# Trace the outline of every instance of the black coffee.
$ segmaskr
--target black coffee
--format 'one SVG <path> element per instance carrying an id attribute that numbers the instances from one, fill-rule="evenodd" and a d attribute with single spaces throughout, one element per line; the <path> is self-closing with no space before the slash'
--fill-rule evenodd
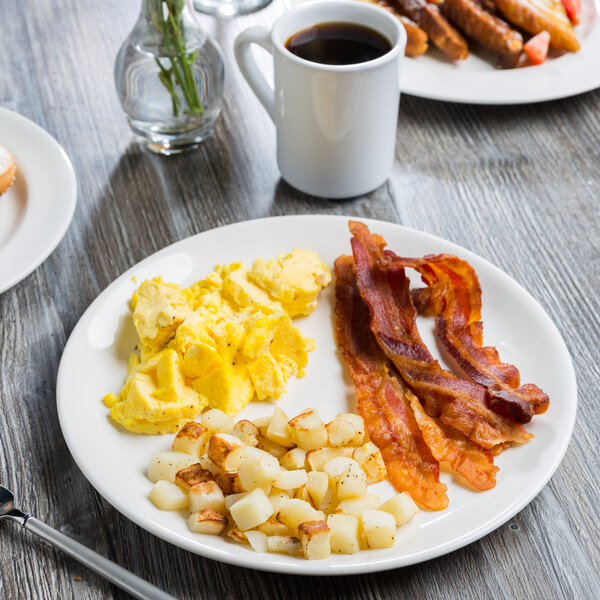
<path id="1" fill-rule="evenodd" d="M 290 52 L 303 59 L 313 62 L 331 65 L 350 65 L 369 61 L 379 58 L 391 50 L 392 46 L 388 39 L 376 31 L 366 26 L 351 23 L 337 22 L 328 22 L 319 24 L 303 30 L 291 36 L 284 45 Z"/>

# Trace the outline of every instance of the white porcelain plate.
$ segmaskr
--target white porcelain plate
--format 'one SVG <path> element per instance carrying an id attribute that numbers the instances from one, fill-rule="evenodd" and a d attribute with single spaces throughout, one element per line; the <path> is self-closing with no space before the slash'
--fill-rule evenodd
<path id="1" fill-rule="evenodd" d="M 581 24 L 575 28 L 582 48 L 578 52 L 547 59 L 545 63 L 539 66 L 516 69 L 497 69 L 494 62 L 481 57 L 475 49 L 465 61 L 452 62 L 431 44 L 427 54 L 414 58 L 406 57 L 402 65 L 401 88 L 403 93 L 436 100 L 475 104 L 488 104 L 509 105 L 553 100 L 573 96 L 600 87 L 600 69 L 597 62 L 600 52 L 600 0 L 582 0 Z M 288 8 L 304 2 L 306 0 L 284 0 Z"/>
<path id="2" fill-rule="evenodd" d="M 22 116 L 6 109 L 0 108 L 0 143 L 9 149 L 17 164 L 17 173 L 15 182 L 9 190 L 0 196 L 0 293 L 18 283 L 44 261 L 60 242 L 70 223 L 75 209 L 77 192 L 76 179 L 70 160 L 58 142 L 39 126 Z"/>
<path id="3" fill-rule="evenodd" d="M 147 497 L 152 485 L 144 474 L 153 453 L 170 447 L 174 435 L 144 436 L 127 433 L 112 424 L 101 398 L 108 392 L 118 392 L 124 381 L 127 358 L 136 341 L 128 302 L 137 285 L 146 278 L 162 275 L 164 280 L 188 285 L 209 273 L 215 264 L 242 260 L 248 264 L 258 257 L 270 257 L 297 247 L 315 249 L 329 265 L 341 254 L 350 252 L 347 218 L 334 216 L 292 216 L 249 221 L 211 230 L 173 244 L 136 265 L 105 289 L 80 319 L 66 346 L 59 369 L 57 387 L 58 412 L 64 437 L 79 467 L 102 496 L 128 518 L 154 534 L 182 548 L 213 559 L 256 569 L 301 574 L 351 574 L 389 569 L 428 560 L 461 547 L 489 533 L 518 512 L 542 489 L 561 461 L 571 436 L 576 410 L 576 384 L 570 357 L 560 334 L 540 305 L 515 281 L 485 260 L 458 246 L 425 233 L 384 222 L 366 221 L 373 231 L 382 234 L 396 253 L 412 256 L 444 252 L 456 254 L 472 263 L 481 279 L 486 342 L 497 346 L 502 359 L 518 365 L 524 382 L 536 382 L 551 396 L 549 411 L 535 418 L 528 428 L 536 437 L 523 447 L 509 449 L 496 459 L 500 468 L 495 489 L 482 493 L 466 489 L 446 471 L 440 477 L 448 486 L 449 508 L 440 512 L 421 512 L 399 531 L 394 549 L 364 551 L 351 556 L 337 555 L 318 561 L 274 554 L 259 554 L 226 538 L 190 533 L 183 514 L 157 510 Z M 333 340 L 334 286 L 324 291 L 316 312 L 296 322 L 305 334 L 315 338 L 318 348 L 310 355 L 306 378 L 289 381 L 288 392 L 278 402 L 290 417 L 309 407 L 317 407 L 324 421 L 332 418 L 338 413 L 355 409 L 353 390 Z M 253 418 L 272 413 L 272 404 L 252 402 L 238 417 Z M 425 341 L 435 353 L 431 320 L 420 319 L 420 328 Z M 373 490 L 383 499 L 392 495 L 394 489 L 384 481 Z"/>

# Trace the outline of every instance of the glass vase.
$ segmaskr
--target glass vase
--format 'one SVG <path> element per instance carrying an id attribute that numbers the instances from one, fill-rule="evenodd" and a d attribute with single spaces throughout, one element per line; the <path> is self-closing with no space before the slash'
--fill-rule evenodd
<path id="1" fill-rule="evenodd" d="M 191 0 L 143 0 L 141 13 L 133 29 L 119 51 L 115 65 L 115 82 L 118 95 L 131 128 L 137 138 L 152 151 L 163 154 L 173 154 L 195 148 L 212 134 L 214 125 L 221 111 L 224 80 L 224 63 L 220 49 L 199 25 L 191 7 Z"/>

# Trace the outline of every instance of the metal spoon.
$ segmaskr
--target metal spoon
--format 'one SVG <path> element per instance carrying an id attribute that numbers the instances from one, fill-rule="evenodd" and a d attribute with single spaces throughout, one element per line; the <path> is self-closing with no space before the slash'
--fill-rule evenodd
<path id="1" fill-rule="evenodd" d="M 14 496 L 11 491 L 0 485 L 0 520 L 6 518 L 21 524 L 24 528 L 34 533 L 55 546 L 135 597 L 144 600 L 175 600 L 175 598 L 86 547 L 18 509 L 14 505 Z"/>

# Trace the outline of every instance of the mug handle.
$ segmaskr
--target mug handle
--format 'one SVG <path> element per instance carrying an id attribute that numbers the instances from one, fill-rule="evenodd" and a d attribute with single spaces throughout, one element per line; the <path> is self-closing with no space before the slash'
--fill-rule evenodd
<path id="1" fill-rule="evenodd" d="M 250 51 L 250 45 L 253 43 L 257 44 L 265 49 L 273 56 L 273 47 L 270 30 L 265 27 L 260 26 L 256 26 L 247 29 L 237 36 L 234 45 L 234 51 L 236 60 L 243 75 L 273 121 L 274 121 L 275 112 L 274 91 L 258 68 Z"/>

